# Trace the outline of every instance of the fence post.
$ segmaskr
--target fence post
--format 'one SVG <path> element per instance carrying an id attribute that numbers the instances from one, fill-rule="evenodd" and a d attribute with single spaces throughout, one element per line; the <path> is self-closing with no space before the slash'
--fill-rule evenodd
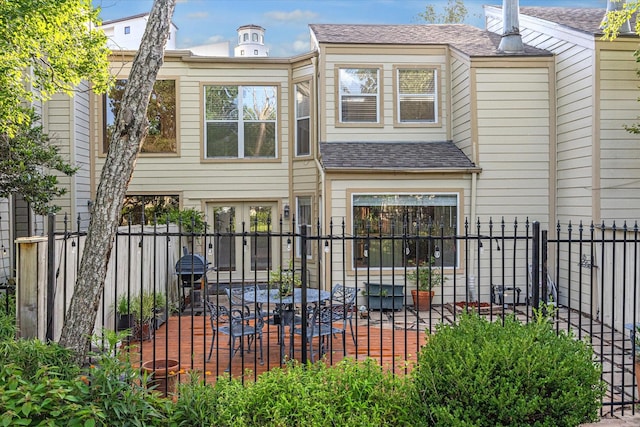
<path id="1" fill-rule="evenodd" d="M 307 238 L 307 228 L 306 224 L 301 224 L 300 228 L 301 240 L 301 286 L 301 297 L 302 301 L 301 312 L 302 319 L 301 323 L 302 341 L 301 359 L 303 364 L 307 363 L 307 346 L 308 342 L 307 335 L 307 288 L 308 286 L 306 274 L 307 268 L 307 247 L 308 243 Z"/>
<path id="2" fill-rule="evenodd" d="M 45 254 L 41 248 L 45 241 L 45 237 L 16 238 L 17 255 L 16 290 L 16 311 L 18 330 L 18 336 L 24 338 L 36 338 L 44 341 L 46 327 L 43 313 L 46 309 L 46 295 L 39 291 L 45 287 L 46 280 L 44 273 Z"/>
<path id="3" fill-rule="evenodd" d="M 53 341 L 54 336 L 53 325 L 54 302 L 56 273 L 55 268 L 55 214 L 51 213 L 48 216 L 47 263 L 47 292 L 46 317 L 47 321 L 46 326 L 46 338 L 47 342 Z"/>
<path id="4" fill-rule="evenodd" d="M 532 251 L 531 274 L 532 306 L 537 309 L 539 308 L 540 297 L 539 292 L 539 277 L 540 255 L 540 224 L 538 221 L 534 221 L 532 225 Z"/>
<path id="5" fill-rule="evenodd" d="M 547 277 L 547 267 L 548 247 L 547 249 L 548 241 L 548 230 L 542 230 L 541 239 L 541 259 L 542 263 L 541 264 L 539 282 L 541 286 L 542 299 L 544 303 L 543 312 L 546 315 L 547 306 L 548 302 L 548 284 L 546 279 Z"/>

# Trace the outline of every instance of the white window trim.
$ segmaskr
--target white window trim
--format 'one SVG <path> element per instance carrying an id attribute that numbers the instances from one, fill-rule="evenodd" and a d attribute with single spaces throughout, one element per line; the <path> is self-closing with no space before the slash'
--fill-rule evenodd
<path id="1" fill-rule="evenodd" d="M 381 75 L 380 68 L 376 67 L 367 67 L 364 66 L 360 67 L 342 67 L 338 68 L 338 80 L 337 84 L 338 88 L 338 106 L 339 124 L 351 124 L 367 126 L 368 125 L 376 125 L 381 123 L 380 118 L 380 88 L 381 84 L 380 79 Z M 357 96 L 368 97 L 375 97 L 376 103 L 376 122 L 354 121 L 343 121 L 342 110 L 343 96 L 354 96 L 351 94 L 342 93 L 342 86 L 340 83 L 340 71 L 349 69 L 357 70 L 358 69 L 376 69 L 376 83 L 377 90 L 376 94 L 360 94 Z"/>
<path id="2" fill-rule="evenodd" d="M 298 85 L 301 83 L 307 83 L 310 90 L 311 82 L 310 81 L 302 82 L 295 84 L 294 92 L 295 102 L 294 110 L 295 114 L 295 157 L 303 157 L 310 156 L 312 152 L 311 141 L 311 93 L 309 93 L 309 115 L 305 116 L 298 116 L 298 101 L 297 103 Z M 298 148 L 299 148 L 298 131 L 298 120 L 309 119 L 309 142 L 308 140 L 309 147 L 309 153 L 300 154 Z"/>
<path id="3" fill-rule="evenodd" d="M 439 104 L 438 95 L 439 97 L 438 88 L 438 68 L 434 67 L 422 67 L 418 68 L 396 68 L 396 86 L 397 90 L 396 97 L 396 111 L 398 123 L 405 125 L 418 124 L 438 124 L 439 112 L 438 108 Z M 404 70 L 433 70 L 434 74 L 434 93 L 408 94 L 401 95 L 400 91 L 400 72 Z M 413 97 L 415 96 L 433 96 L 434 104 L 434 120 L 409 121 L 402 121 L 400 106 L 402 100 Z"/>
<path id="4" fill-rule="evenodd" d="M 244 85 L 216 84 L 209 84 L 203 86 L 204 95 L 203 99 L 204 105 L 203 111 L 204 119 L 204 127 L 203 131 L 204 135 L 203 147 L 204 159 L 209 160 L 232 159 L 245 159 L 244 150 L 244 123 L 275 123 L 275 144 L 273 157 L 253 157 L 248 159 L 270 160 L 278 158 L 278 87 L 269 85 L 254 85 L 250 84 Z M 207 123 L 229 123 L 233 122 L 238 122 L 238 157 L 206 157 L 208 140 L 207 127 Z M 206 119 L 206 89 L 211 86 L 215 86 L 238 87 L 238 118 L 234 120 L 228 119 L 224 120 L 210 119 Z M 261 87 L 272 88 L 275 94 L 276 99 L 275 104 L 276 118 L 272 120 L 246 120 L 243 116 L 243 87 Z"/>

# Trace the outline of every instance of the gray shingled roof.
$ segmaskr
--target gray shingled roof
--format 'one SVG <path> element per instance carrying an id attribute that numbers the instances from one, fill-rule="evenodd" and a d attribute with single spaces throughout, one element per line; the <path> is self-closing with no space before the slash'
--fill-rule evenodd
<path id="1" fill-rule="evenodd" d="M 520 14 L 529 16 L 555 23 L 576 30 L 593 35 L 602 34 L 600 27 L 606 12 L 605 8 L 574 8 L 552 7 L 520 7 Z"/>
<path id="2" fill-rule="evenodd" d="M 450 141 L 441 142 L 342 142 L 320 143 L 321 162 L 325 170 L 417 170 L 467 170 L 476 168 L 473 162 L 468 159 L 465 154 Z"/>
<path id="3" fill-rule="evenodd" d="M 310 24 L 310 28 L 319 43 L 328 44 L 367 44 L 390 45 L 448 45 L 470 56 L 515 56 L 511 54 L 504 54 L 496 52 L 501 36 L 470 25 L 462 24 L 432 25 L 423 24 L 403 25 L 362 25 L 340 24 Z M 525 46 L 525 56 L 542 56 L 551 55 L 549 52 L 529 46 Z"/>

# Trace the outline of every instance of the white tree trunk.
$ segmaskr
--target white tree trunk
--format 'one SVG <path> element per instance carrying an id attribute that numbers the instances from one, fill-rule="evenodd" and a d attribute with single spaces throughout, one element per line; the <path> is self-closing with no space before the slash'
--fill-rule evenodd
<path id="1" fill-rule="evenodd" d="M 151 92 L 159 70 L 163 62 L 164 48 L 167 41 L 176 0 L 155 0 L 149 18 L 137 55 L 134 59 L 125 89 L 108 153 L 101 175 L 75 289 L 61 334 L 60 344 L 74 351 L 78 362 L 82 361 L 87 354 L 107 271 L 107 267 L 113 244 L 128 183 L 131 177 L 140 148 L 148 130 L 147 108 Z"/>

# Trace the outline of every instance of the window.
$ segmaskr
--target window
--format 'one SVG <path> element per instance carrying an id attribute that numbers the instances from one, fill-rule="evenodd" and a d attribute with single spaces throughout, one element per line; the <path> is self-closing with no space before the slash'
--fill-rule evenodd
<path id="1" fill-rule="evenodd" d="M 249 40 L 249 36 L 248 33 L 244 33 L 243 36 L 243 41 L 247 41 Z"/>
<path id="2" fill-rule="evenodd" d="M 252 33 L 252 40 L 253 42 L 257 42 L 258 40 L 258 34 L 256 33 Z"/>
<path id="3" fill-rule="evenodd" d="M 437 115 L 437 105 L 436 101 L 437 95 L 436 83 L 437 71 L 434 69 L 398 69 L 397 72 L 398 103 L 397 108 L 397 115 L 400 123 L 435 123 Z"/>
<path id="4" fill-rule="evenodd" d="M 258 55 L 258 50 L 254 50 L 254 55 L 258 56 L 256 55 Z"/>
<path id="5" fill-rule="evenodd" d="M 240 52 L 241 56 L 244 56 L 245 54 L 245 52 L 243 48 Z"/>
<path id="6" fill-rule="evenodd" d="M 379 114 L 378 110 L 379 98 L 379 70 L 374 68 L 364 69 L 344 68 L 346 69 L 339 69 L 339 119 L 341 123 L 375 123 L 379 122 Z"/>
<path id="7" fill-rule="evenodd" d="M 442 258 L 438 263 L 443 262 L 443 266 L 452 267 L 457 266 L 457 255 L 453 240 L 446 237 L 456 235 L 458 212 L 458 194 L 446 194 L 420 193 L 422 194 L 356 194 L 352 195 L 353 219 L 353 232 L 356 237 L 354 251 L 354 265 L 361 268 L 366 267 L 398 268 L 411 267 L 428 260 L 435 255 L 437 246 Z M 440 240 L 441 227 L 444 238 Z"/>
<path id="8" fill-rule="evenodd" d="M 310 236 L 312 232 L 312 211 L 311 196 L 296 197 L 296 205 L 297 213 L 296 218 L 297 224 L 296 222 L 297 233 L 300 234 L 302 226 L 306 228 L 307 236 Z M 301 257 L 302 244 L 300 236 L 296 244 L 296 256 Z M 306 254 L 309 259 L 312 256 L 313 242 L 308 240 Z"/>
<path id="9" fill-rule="evenodd" d="M 179 208 L 179 195 L 125 195 L 123 207 L 121 211 L 120 225 L 134 225 L 143 224 L 148 225 L 153 224 L 155 220 L 171 210 Z"/>
<path id="10" fill-rule="evenodd" d="M 296 150 L 296 156 L 306 156 L 311 154 L 310 149 L 310 92 L 309 90 L 310 86 L 309 82 L 305 82 L 296 84 Z"/>
<path id="11" fill-rule="evenodd" d="M 175 80 L 156 80 L 150 98 L 147 111 L 147 117 L 149 121 L 149 129 L 140 153 L 177 153 L 176 93 Z M 115 118 L 119 110 L 127 80 L 119 79 L 104 98 L 104 113 L 103 122 L 105 127 L 104 132 L 103 150 L 106 154 L 115 126 Z"/>
<path id="12" fill-rule="evenodd" d="M 212 244 L 208 249 L 208 255 L 217 271 L 231 272 L 230 276 L 225 274 L 229 280 L 242 280 L 247 277 L 254 277 L 256 271 L 261 280 L 266 280 L 268 270 L 273 267 L 278 255 L 273 247 L 272 239 L 269 235 L 272 230 L 272 219 L 277 209 L 276 203 L 262 202 L 240 202 L 233 204 L 223 204 L 211 203 L 207 205 L 208 216 L 213 219 L 212 228 L 214 233 Z M 246 230 L 249 234 L 242 237 L 241 230 Z"/>
<path id="13" fill-rule="evenodd" d="M 275 86 L 232 86 L 213 85 L 204 87 L 205 105 L 205 158 L 275 158 L 276 154 L 277 102 L 277 90 Z"/>
<path id="14" fill-rule="evenodd" d="M 124 29 L 124 34 L 130 34 L 130 26 L 125 26 Z"/>

